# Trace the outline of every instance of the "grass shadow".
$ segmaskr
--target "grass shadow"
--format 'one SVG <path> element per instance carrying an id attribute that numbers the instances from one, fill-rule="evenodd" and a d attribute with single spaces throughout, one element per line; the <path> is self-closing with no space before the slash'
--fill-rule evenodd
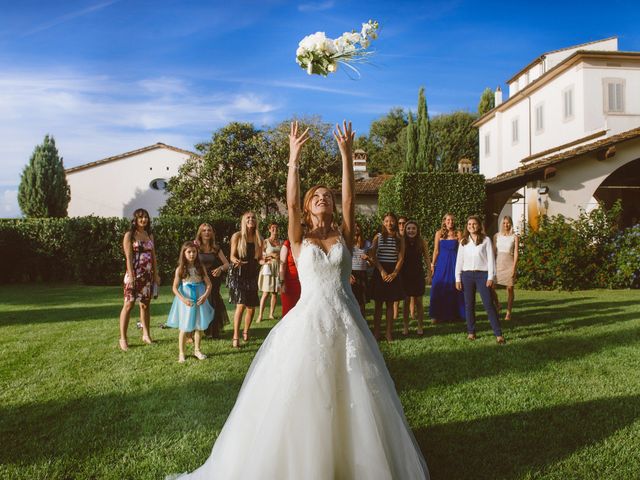
<path id="1" fill-rule="evenodd" d="M 416 430 L 416 437 L 426 457 L 432 480 L 465 479 L 481 479 L 502 480 L 524 478 L 534 478 L 526 475 L 532 472 L 539 474 L 564 458 L 585 447 L 601 442 L 619 430 L 637 421 L 640 416 L 640 395 L 631 395 L 588 401 L 466 421 L 443 424 Z"/>

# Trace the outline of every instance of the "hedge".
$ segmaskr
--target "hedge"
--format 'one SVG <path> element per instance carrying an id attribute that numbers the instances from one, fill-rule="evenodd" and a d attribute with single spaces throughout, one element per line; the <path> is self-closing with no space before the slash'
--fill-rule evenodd
<path id="1" fill-rule="evenodd" d="M 389 211 L 399 215 L 403 215 L 418 222 L 424 238 L 430 240 L 441 226 L 443 216 L 447 213 L 452 213 L 456 218 L 459 229 L 468 216 L 473 214 L 483 216 L 486 195 L 484 176 L 477 174 L 462 174 L 451 172 L 400 172 L 383 184 L 379 192 L 379 215 Z"/>
<path id="2" fill-rule="evenodd" d="M 97 217 L 26 219 L 0 219 L 0 283 L 43 281 L 69 281 L 98 285 L 116 285 L 121 283 L 125 268 L 122 241 L 124 235 L 129 228 L 130 219 Z M 239 229 L 239 219 L 223 218 L 161 216 L 152 220 L 152 228 L 155 240 L 159 271 L 163 283 L 170 282 L 177 263 L 180 247 L 184 241 L 194 239 L 198 226 L 204 222 L 212 224 L 216 230 L 217 238 L 228 258 L 231 235 Z M 273 222 L 279 224 L 279 238 L 285 238 L 287 229 L 287 215 L 272 215 L 258 222 L 262 236 L 268 236 L 268 225 Z M 358 215 L 358 219 L 361 223 L 366 234 L 371 238 L 378 223 L 377 219 Z"/>

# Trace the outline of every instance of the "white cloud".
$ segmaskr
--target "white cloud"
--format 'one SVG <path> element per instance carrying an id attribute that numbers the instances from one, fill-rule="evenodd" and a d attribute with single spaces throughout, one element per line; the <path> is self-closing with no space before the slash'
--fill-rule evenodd
<path id="1" fill-rule="evenodd" d="M 324 11 L 333 8 L 335 2 L 331 0 L 320 2 L 309 2 L 298 5 L 298 10 L 302 12 L 311 12 Z"/>
<path id="2" fill-rule="evenodd" d="M 12 218 L 22 216 L 18 205 L 17 196 L 18 190 L 9 188 L 2 191 L 0 188 L 0 218 Z"/>
<path id="3" fill-rule="evenodd" d="M 123 80 L 101 75 L 88 75 L 71 71 L 27 71 L 13 72 L 4 70 L 0 82 L 0 184 L 16 184 L 21 170 L 28 160 L 35 145 L 41 142 L 45 134 L 53 134 L 66 168 L 162 141 L 183 148 L 191 149 L 195 143 L 207 139 L 213 130 L 231 121 L 250 121 L 259 124 L 271 123 L 278 105 L 250 91 L 203 93 L 183 79 L 168 77 Z"/>
<path id="4" fill-rule="evenodd" d="M 23 37 L 32 35 L 83 16 L 96 11 L 100 10 L 120 1 L 121 0 L 111 0 L 108 1 L 92 5 L 86 8 L 65 14 L 55 18 L 49 21 L 36 26 L 32 29 L 28 30 L 22 35 Z"/>

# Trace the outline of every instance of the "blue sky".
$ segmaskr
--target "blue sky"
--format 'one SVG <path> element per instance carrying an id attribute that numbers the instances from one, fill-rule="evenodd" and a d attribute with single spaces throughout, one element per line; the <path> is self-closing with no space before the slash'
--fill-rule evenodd
<path id="1" fill-rule="evenodd" d="M 48 132 L 54 136 L 67 168 L 145 146 L 159 141 L 188 149 L 229 121 L 249 121 L 259 126 L 276 123 L 296 115 L 318 115 L 330 122 L 351 118 L 358 132 L 367 132 L 370 122 L 395 107 L 415 108 L 418 88 L 425 85 L 430 114 L 476 109 L 480 93 L 487 86 L 495 88 L 542 52 L 616 35 L 621 50 L 640 51 L 640 10 L 633 1 L 532 2 L 426 1 L 351 1 L 317 0 L 288 1 L 140 0 L 70 0 L 64 1 L 0 0 L 0 217 L 19 216 L 16 194 L 20 173 L 35 146 Z M 309 76 L 295 64 L 297 43 L 306 35 L 320 30 L 334 38 L 359 26 L 371 17 L 381 23 L 380 37 L 372 46 L 376 53 L 372 65 L 362 66 L 362 78 L 354 81 L 341 70 L 327 78 Z"/>

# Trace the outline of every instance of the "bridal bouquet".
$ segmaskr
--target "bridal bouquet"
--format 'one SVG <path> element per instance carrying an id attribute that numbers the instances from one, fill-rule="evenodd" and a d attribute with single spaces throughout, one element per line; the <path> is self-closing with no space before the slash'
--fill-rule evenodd
<path id="1" fill-rule="evenodd" d="M 351 64 L 364 62 L 373 52 L 366 51 L 372 40 L 377 39 L 378 22 L 370 20 L 362 24 L 361 32 L 346 32 L 337 39 L 327 38 L 324 32 L 317 32 L 302 39 L 296 52 L 296 61 L 309 75 L 314 74 L 325 76 L 336 71 L 339 62 L 349 68 L 359 76 L 359 70 Z"/>

